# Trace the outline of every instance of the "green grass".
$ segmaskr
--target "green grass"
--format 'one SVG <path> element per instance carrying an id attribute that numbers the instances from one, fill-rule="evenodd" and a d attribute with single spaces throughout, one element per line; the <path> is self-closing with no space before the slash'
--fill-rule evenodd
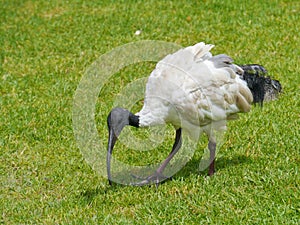
<path id="1" fill-rule="evenodd" d="M 34 1 L 0 0 L 0 7 L 0 166 L 0 222 L 6 224 L 146 224 L 299 224 L 300 217 L 299 172 L 300 105 L 299 100 L 300 68 L 299 63 L 300 1 L 253 1 L 247 4 L 236 1 L 121 1 L 117 2 L 101 1 Z M 215 44 L 214 54 L 225 53 L 233 57 L 237 63 L 260 63 L 269 70 L 269 74 L 282 82 L 283 92 L 279 100 L 264 105 L 263 110 L 256 106 L 250 113 L 240 116 L 240 120 L 231 122 L 221 149 L 217 157 L 217 172 L 213 178 L 206 177 L 204 172 L 198 172 L 198 165 L 205 142 L 199 143 L 199 149 L 189 163 L 170 181 L 165 182 L 157 190 L 154 186 L 137 187 L 117 185 L 110 187 L 105 178 L 97 175 L 84 160 L 76 144 L 72 127 L 72 110 L 74 93 L 85 71 L 98 57 L 120 45 L 141 40 L 162 40 L 186 46 L 202 41 Z M 124 85 L 150 72 L 154 68 L 154 63 L 141 63 L 126 68 L 114 75 L 101 92 L 97 104 L 97 128 L 106 141 L 106 116 L 113 105 L 113 100 Z M 131 152 L 119 145 L 117 153 L 122 159 L 122 150 L 126 153 Z M 166 140 L 165 147 L 170 148 L 172 140 Z M 142 34 L 138 36 L 133 34 L 138 29 L 142 29 Z"/>

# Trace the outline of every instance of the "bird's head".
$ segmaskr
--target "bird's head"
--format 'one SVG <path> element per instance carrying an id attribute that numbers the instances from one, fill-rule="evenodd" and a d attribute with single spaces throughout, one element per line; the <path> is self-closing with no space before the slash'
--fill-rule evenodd
<path id="1" fill-rule="evenodd" d="M 107 122 L 109 134 L 108 144 L 107 161 L 107 165 L 108 179 L 111 184 L 110 164 L 111 158 L 111 157 L 113 149 L 118 137 L 125 126 L 130 125 L 130 126 L 139 127 L 139 116 L 137 116 L 133 114 L 129 111 L 125 109 L 117 107 L 117 108 L 112 109 L 107 118 Z"/>

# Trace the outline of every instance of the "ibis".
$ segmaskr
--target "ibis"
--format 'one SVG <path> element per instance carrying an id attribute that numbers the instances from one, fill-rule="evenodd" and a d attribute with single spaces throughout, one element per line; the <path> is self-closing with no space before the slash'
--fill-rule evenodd
<path id="1" fill-rule="evenodd" d="M 164 170 L 168 164 L 181 147 L 182 143 L 182 131 L 186 131 L 192 138 L 197 139 L 196 128 L 200 128 L 208 136 L 208 147 L 210 155 L 210 163 L 208 169 L 208 175 L 212 176 L 215 172 L 216 139 L 214 135 L 214 131 L 220 129 L 224 129 L 224 123 L 220 123 L 219 127 L 215 125 L 220 122 L 238 118 L 238 113 L 244 113 L 249 112 L 251 108 L 251 104 L 261 104 L 265 101 L 276 99 L 278 94 L 281 90 L 281 85 L 279 81 L 266 76 L 267 72 L 263 66 L 256 64 L 238 65 L 233 63 L 233 59 L 226 54 L 214 55 L 210 52 L 214 45 L 201 42 L 191 46 L 183 48 L 159 61 L 149 77 L 146 86 L 144 104 L 141 110 L 135 114 L 126 109 L 118 107 L 112 109 L 107 118 L 109 134 L 107 156 L 107 172 L 109 183 L 112 184 L 111 175 L 111 159 L 114 147 L 119 135 L 125 126 L 132 126 L 137 128 L 154 126 L 165 124 L 172 124 L 176 131 L 174 143 L 170 152 L 167 157 L 153 174 L 147 177 L 143 178 L 139 184 L 142 185 L 154 183 L 157 184 L 164 178 Z"/>

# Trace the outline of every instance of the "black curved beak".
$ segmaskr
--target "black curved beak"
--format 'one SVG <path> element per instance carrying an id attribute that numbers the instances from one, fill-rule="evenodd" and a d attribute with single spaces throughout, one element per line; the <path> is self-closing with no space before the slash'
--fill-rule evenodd
<path id="1" fill-rule="evenodd" d="M 139 117 L 133 114 L 127 110 L 122 108 L 114 108 L 109 114 L 107 118 L 107 122 L 109 134 L 108 144 L 107 157 L 107 174 L 110 186 L 112 184 L 111 167 L 111 161 L 113 149 L 116 142 L 122 130 L 126 125 L 130 125 L 135 127 L 139 127 Z"/>
<path id="2" fill-rule="evenodd" d="M 111 158 L 114 146 L 117 140 L 117 135 L 115 133 L 113 128 L 111 127 L 113 126 L 108 125 L 109 133 L 108 146 L 107 157 L 106 161 L 107 159 L 107 172 L 108 180 L 110 185 L 112 184 L 111 177 L 111 173 L 110 169 L 111 165 L 110 166 Z"/>

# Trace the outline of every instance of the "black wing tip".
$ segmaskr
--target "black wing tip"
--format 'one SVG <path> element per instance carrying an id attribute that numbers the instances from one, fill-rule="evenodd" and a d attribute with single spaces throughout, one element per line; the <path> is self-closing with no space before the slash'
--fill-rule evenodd
<path id="1" fill-rule="evenodd" d="M 244 71 L 242 78 L 246 81 L 248 86 L 252 93 L 253 97 L 253 102 L 254 104 L 258 103 L 261 106 L 263 106 L 263 102 L 276 99 L 278 94 L 282 91 L 282 87 L 280 82 L 277 80 L 273 79 L 267 74 L 268 72 L 265 68 L 264 66 L 257 64 L 246 64 L 244 65 L 240 65 L 240 66 Z"/>

